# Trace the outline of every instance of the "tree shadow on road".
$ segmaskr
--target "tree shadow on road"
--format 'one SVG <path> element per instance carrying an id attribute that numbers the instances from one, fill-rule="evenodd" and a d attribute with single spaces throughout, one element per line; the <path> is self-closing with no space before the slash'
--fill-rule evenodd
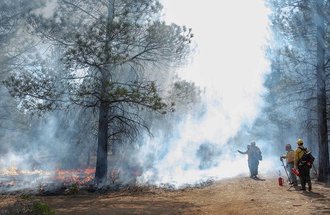
<path id="1" fill-rule="evenodd" d="M 83 215 L 92 214 L 100 215 L 115 214 L 184 214 L 182 213 L 192 214 L 191 210 L 198 208 L 198 207 L 188 202 L 183 202 L 172 200 L 157 199 L 150 197 L 143 197 L 143 195 L 138 197 L 128 196 L 116 196 L 116 197 L 104 195 L 96 195 L 92 196 L 84 195 L 80 195 L 76 196 L 61 196 L 49 198 L 45 199 L 48 204 L 56 211 L 56 214 L 64 215 L 79 214 Z"/>
<path id="2" fill-rule="evenodd" d="M 316 198 L 321 199 L 326 198 L 326 196 L 320 193 L 314 192 L 313 191 L 309 192 L 305 191 L 306 192 L 302 192 L 302 194 L 308 197 L 312 198 Z"/>
<path id="3" fill-rule="evenodd" d="M 315 192 L 303 192 L 302 194 L 307 197 L 310 198 L 313 203 L 314 208 L 312 214 L 318 215 L 321 214 L 330 214 L 330 197 L 329 195 L 325 195 L 321 193 Z"/>

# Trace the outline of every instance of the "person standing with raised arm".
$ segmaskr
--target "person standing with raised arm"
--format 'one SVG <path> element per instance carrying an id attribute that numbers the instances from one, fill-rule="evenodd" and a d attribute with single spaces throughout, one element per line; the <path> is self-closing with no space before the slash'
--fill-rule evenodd
<path id="1" fill-rule="evenodd" d="M 251 143 L 252 144 L 247 146 L 247 150 L 244 152 L 238 150 L 239 153 L 248 155 L 248 165 L 250 172 L 250 178 L 257 179 L 259 162 L 260 161 L 262 160 L 261 150 L 257 147 L 255 142 L 251 142 Z"/>

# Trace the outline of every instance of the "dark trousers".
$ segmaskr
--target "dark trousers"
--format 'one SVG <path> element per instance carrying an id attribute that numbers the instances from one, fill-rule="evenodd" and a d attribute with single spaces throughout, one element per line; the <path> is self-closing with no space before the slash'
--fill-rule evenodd
<path id="1" fill-rule="evenodd" d="M 249 169 L 250 171 L 250 175 L 251 177 L 259 175 L 258 174 L 258 170 L 259 160 L 255 159 L 249 159 L 248 162 Z"/>
<path id="2" fill-rule="evenodd" d="M 311 183 L 310 172 L 310 168 L 309 168 L 306 166 L 299 166 L 298 169 L 300 176 L 301 185 L 303 190 L 307 189 L 306 188 L 306 184 L 307 182 L 310 189 L 311 187 Z"/>

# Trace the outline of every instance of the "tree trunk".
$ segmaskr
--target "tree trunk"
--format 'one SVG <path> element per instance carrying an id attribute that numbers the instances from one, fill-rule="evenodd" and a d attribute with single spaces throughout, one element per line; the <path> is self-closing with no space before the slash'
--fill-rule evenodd
<path id="1" fill-rule="evenodd" d="M 327 121 L 326 102 L 326 98 L 325 89 L 321 88 L 322 89 L 318 89 L 318 93 L 317 97 L 318 103 L 317 102 L 318 108 L 318 126 L 319 148 L 319 173 L 318 180 L 321 181 L 326 181 L 329 168 L 329 154 L 327 126 Z"/>
<path id="2" fill-rule="evenodd" d="M 307 147 L 308 148 L 312 151 L 314 156 L 319 156 L 315 154 L 318 153 L 318 145 L 316 143 L 315 138 L 312 137 L 314 136 L 313 133 L 315 128 L 313 127 L 312 123 L 312 111 L 310 108 L 307 113 L 307 120 L 308 126 L 306 127 Z M 308 107 L 311 108 L 312 104 L 308 103 Z"/>
<path id="3" fill-rule="evenodd" d="M 91 147 L 88 147 L 87 156 L 87 167 L 88 167 L 92 166 L 90 165 L 91 161 L 91 153 L 92 153 L 91 149 L 92 151 Z"/>
<path id="4" fill-rule="evenodd" d="M 103 183 L 106 178 L 108 169 L 108 138 L 109 120 L 108 116 L 110 107 L 107 98 L 108 83 L 109 79 L 110 67 L 109 65 L 108 68 L 101 71 L 102 77 L 101 99 L 99 109 L 99 117 L 98 138 L 98 142 L 97 157 L 95 177 L 97 184 Z M 110 45 L 109 41 L 111 26 L 113 20 L 114 12 L 114 0 L 108 0 L 108 12 L 107 39 L 105 42 L 105 52 L 109 59 L 110 51 Z"/>
<path id="5" fill-rule="evenodd" d="M 326 84 L 325 58 L 325 24 L 324 15 L 322 12 L 324 3 L 323 0 L 316 0 L 316 19 L 315 19 L 317 30 L 317 65 L 317 109 L 318 127 L 319 149 L 319 172 L 318 181 L 327 181 L 327 175 L 329 171 L 329 154 L 327 122 Z"/>
<path id="6" fill-rule="evenodd" d="M 107 164 L 108 144 L 108 116 L 109 106 L 108 102 L 104 101 L 101 101 L 99 109 L 99 118 L 98 135 L 98 139 L 97 158 L 96 167 L 95 178 L 97 183 L 101 183 L 106 179 L 107 173 Z"/>

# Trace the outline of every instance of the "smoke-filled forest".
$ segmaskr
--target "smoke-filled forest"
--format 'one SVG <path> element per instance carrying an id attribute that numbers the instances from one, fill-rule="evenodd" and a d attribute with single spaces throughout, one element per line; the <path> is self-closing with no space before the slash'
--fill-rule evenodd
<path id="1" fill-rule="evenodd" d="M 329 204 L 330 165 L 329 161 L 330 87 L 330 0 L 268 0 L 251 3 L 243 1 L 221 3 L 211 0 L 203 2 L 160 0 L 0 0 L 0 200 L 0 214 L 243 214 L 260 214 L 259 207 L 267 214 L 280 214 L 284 210 L 305 214 L 330 212 Z M 310 170 L 314 192 L 299 192 L 292 182 L 291 169 L 286 169 L 290 159 L 284 155 L 288 143 L 294 151 L 301 142 L 315 158 Z M 254 146 L 261 152 L 257 165 L 257 172 L 253 173 L 250 150 Z M 272 203 L 284 197 L 289 203 Z M 304 178 L 300 170 L 299 183 Z"/>

